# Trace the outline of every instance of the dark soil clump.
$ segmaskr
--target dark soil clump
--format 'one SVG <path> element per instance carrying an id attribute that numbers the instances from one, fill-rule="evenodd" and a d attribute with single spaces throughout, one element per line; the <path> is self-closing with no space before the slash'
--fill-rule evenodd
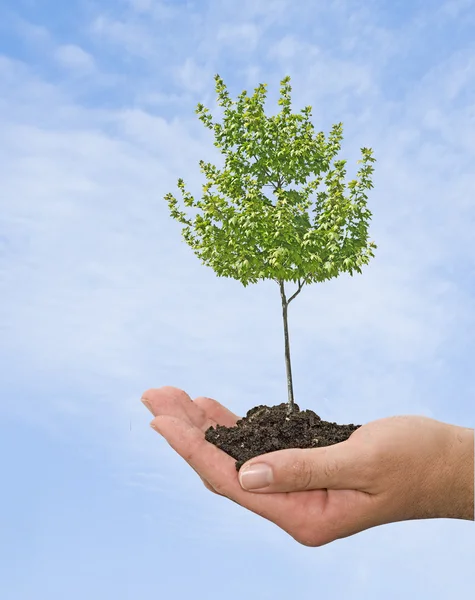
<path id="1" fill-rule="evenodd" d="M 270 407 L 262 405 L 255 407 L 248 411 L 247 415 L 230 428 L 219 425 L 208 429 L 205 434 L 205 439 L 236 459 L 236 467 L 238 471 L 245 462 L 256 456 L 277 450 L 293 448 L 312 448 L 328 446 L 347 440 L 350 436 L 360 425 L 341 425 L 331 422 L 323 421 L 317 414 L 310 410 L 301 411 L 296 404 L 293 413 L 288 414 L 288 405 L 285 403 Z"/>

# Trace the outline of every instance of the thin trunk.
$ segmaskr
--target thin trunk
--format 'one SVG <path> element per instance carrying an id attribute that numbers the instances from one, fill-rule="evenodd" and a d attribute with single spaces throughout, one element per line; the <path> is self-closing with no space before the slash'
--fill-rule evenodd
<path id="1" fill-rule="evenodd" d="M 287 402 L 289 403 L 288 408 L 289 415 L 295 410 L 294 391 L 292 380 L 292 366 L 290 362 L 290 351 L 289 330 L 289 326 L 287 320 L 287 311 L 289 304 L 285 296 L 284 281 L 279 281 L 280 289 L 280 293 L 282 300 L 282 315 L 284 319 L 284 330 L 285 352 L 285 366 L 287 373 L 287 384 L 288 398 Z"/>
<path id="2" fill-rule="evenodd" d="M 291 363 L 290 352 L 290 346 L 288 326 L 288 308 L 289 304 L 296 296 L 302 288 L 302 285 L 299 280 L 299 289 L 288 301 L 285 294 L 284 283 L 283 281 L 279 281 L 282 303 L 285 349 L 285 358 L 287 378 L 288 396 L 288 413 L 291 414 L 295 409 Z"/>

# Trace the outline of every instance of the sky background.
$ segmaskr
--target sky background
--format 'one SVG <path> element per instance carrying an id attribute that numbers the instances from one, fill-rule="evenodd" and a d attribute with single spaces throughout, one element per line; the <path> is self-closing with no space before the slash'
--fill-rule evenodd
<path id="1" fill-rule="evenodd" d="M 355 600 L 466 597 L 475 586 L 473 523 L 444 520 L 393 524 L 313 549 L 300 546 L 272 524 L 207 491 L 193 472 L 148 425 L 151 417 L 138 400 L 145 389 L 167 385 L 183 388 L 192 396 L 212 396 L 240 415 L 259 403 L 276 404 L 286 400 L 280 294 L 274 281 L 245 287 L 204 267 L 184 242 L 163 198 L 182 176 L 192 191 L 200 192 L 199 159 L 219 160 L 212 136 L 193 113 L 198 101 L 215 108 L 214 73 L 220 73 L 234 96 L 263 82 L 269 85 L 268 113 L 276 113 L 279 82 L 287 73 L 292 79 L 294 110 L 311 103 L 317 130 L 328 131 L 333 123 L 343 120 L 349 176 L 354 175 L 360 146 L 371 146 L 378 160 L 370 202 L 377 256 L 363 274 L 305 288 L 289 310 L 296 401 L 331 421 L 360 423 L 396 414 L 420 414 L 471 427 L 475 424 L 473 361 L 475 350 L 475 198 L 475 0 L 366 0 L 244 0 L 160 1 L 152 0 L 3 0 L 0 6 L 0 466 L 0 594 L 2 600 L 187 599 L 351 597 Z"/>

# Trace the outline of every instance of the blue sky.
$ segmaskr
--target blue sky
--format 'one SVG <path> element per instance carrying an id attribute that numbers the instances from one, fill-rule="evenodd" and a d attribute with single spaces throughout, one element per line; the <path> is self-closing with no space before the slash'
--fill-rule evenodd
<path id="1" fill-rule="evenodd" d="M 194 192 L 200 189 L 199 159 L 217 159 L 211 136 L 193 114 L 198 101 L 214 107 L 213 74 L 220 73 L 234 95 L 264 82 L 269 83 L 269 112 L 274 112 L 280 78 L 291 75 L 295 109 L 312 103 L 316 128 L 327 131 L 334 122 L 343 121 L 350 175 L 361 146 L 372 146 L 378 161 L 370 204 L 374 214 L 372 235 L 378 246 L 377 257 L 362 275 L 304 289 L 289 313 L 296 400 L 331 421 L 363 422 L 395 414 L 422 414 L 473 428 L 475 422 L 473 369 L 475 318 L 474 196 L 475 182 L 475 1 L 369 1 L 205 0 L 200 2 L 3 0 L 0 13 L 0 461 L 3 483 L 0 505 L 0 592 L 4 600 L 168 598 L 221 598 L 225 588 L 227 599 L 351 594 L 353 599 L 441 598 L 464 596 L 475 586 L 473 523 L 442 521 L 403 523 L 375 529 L 315 550 L 299 546 L 270 523 L 211 493 L 148 426 L 150 417 L 138 400 L 145 389 L 169 384 L 184 389 L 193 397 L 211 395 L 241 415 L 257 403 L 277 404 L 286 398 L 279 290 L 267 281 L 246 288 L 203 267 L 183 241 L 163 198 L 181 175 Z"/>

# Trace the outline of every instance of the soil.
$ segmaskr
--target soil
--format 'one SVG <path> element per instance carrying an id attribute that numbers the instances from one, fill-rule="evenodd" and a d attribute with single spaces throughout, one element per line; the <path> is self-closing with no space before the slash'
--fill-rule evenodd
<path id="1" fill-rule="evenodd" d="M 282 449 L 297 448 L 314 448 L 332 445 L 346 440 L 361 425 L 340 425 L 333 422 L 323 421 L 316 413 L 311 410 L 300 411 L 298 405 L 294 405 L 294 410 L 289 415 L 287 402 L 271 407 L 263 405 L 257 406 L 248 411 L 247 415 L 230 428 L 223 426 L 210 427 L 205 433 L 205 439 L 236 459 L 236 467 L 238 471 L 245 462 L 258 455 Z"/>

